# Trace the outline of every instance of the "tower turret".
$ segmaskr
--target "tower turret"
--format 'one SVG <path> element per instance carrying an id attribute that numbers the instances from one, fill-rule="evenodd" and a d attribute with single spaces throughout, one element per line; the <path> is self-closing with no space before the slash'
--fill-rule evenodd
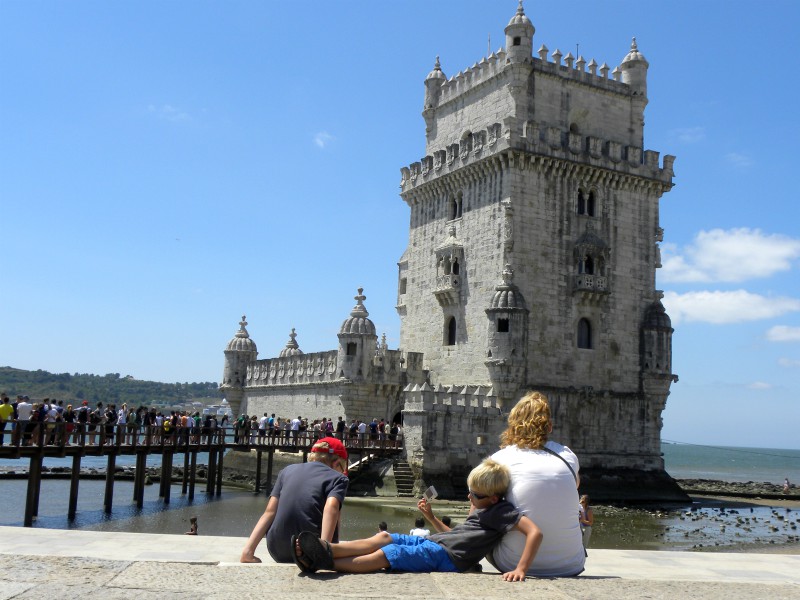
<path id="1" fill-rule="evenodd" d="M 296 340 L 297 335 L 295 332 L 295 328 L 292 327 L 289 341 L 287 341 L 286 346 L 280 351 L 279 357 L 289 357 L 302 355 L 303 353 L 300 349 L 298 344 Z"/>
<path id="2" fill-rule="evenodd" d="M 648 103 L 647 94 L 647 74 L 649 63 L 639 51 L 635 36 L 632 40 L 630 51 L 623 60 L 620 66 L 621 74 L 621 81 L 631 86 L 632 94 L 631 129 L 633 133 L 631 144 L 643 148 L 644 112 L 645 108 Z"/>
<path id="3" fill-rule="evenodd" d="M 441 68 L 439 57 L 437 55 L 434 68 L 428 75 L 425 80 L 425 92 L 424 107 L 422 115 L 426 123 L 426 135 L 430 138 L 435 122 L 435 111 L 439 104 L 442 85 L 446 83 L 447 79 Z"/>
<path id="4" fill-rule="evenodd" d="M 369 373 L 369 366 L 377 348 L 377 338 L 375 326 L 368 316 L 369 314 L 362 302 L 367 298 L 363 294 L 363 288 L 358 288 L 358 295 L 353 298 L 358 302 L 350 313 L 350 317 L 343 322 L 338 335 L 339 340 L 338 357 L 337 363 L 340 367 L 339 373 L 340 377 L 355 381 L 364 379 Z"/>
<path id="5" fill-rule="evenodd" d="M 522 0 L 520 0 L 516 13 L 511 19 L 505 29 L 506 39 L 506 43 L 507 61 L 511 63 L 518 62 L 522 62 L 532 57 L 533 38 L 535 29 L 530 20 L 524 13 L 523 4 Z"/>
<path id="6" fill-rule="evenodd" d="M 240 328 L 229 342 L 224 352 L 225 358 L 223 380 L 220 388 L 226 396 L 234 415 L 238 415 L 243 394 L 243 389 L 246 382 L 247 368 L 250 363 L 256 360 L 258 354 L 256 344 L 250 337 L 246 329 L 246 316 L 243 315 L 239 324 Z"/>

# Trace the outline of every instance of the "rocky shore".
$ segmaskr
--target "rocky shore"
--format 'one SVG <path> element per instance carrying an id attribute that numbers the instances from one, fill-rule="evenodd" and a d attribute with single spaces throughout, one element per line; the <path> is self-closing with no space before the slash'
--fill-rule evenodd
<path id="1" fill-rule="evenodd" d="M 784 494 L 782 485 L 775 484 L 768 482 L 729 482 L 705 479 L 677 479 L 677 483 L 687 494 L 692 495 L 696 494 L 722 496 L 727 497 L 777 499 L 800 500 L 800 488 L 796 485 L 790 485 L 789 494 Z"/>

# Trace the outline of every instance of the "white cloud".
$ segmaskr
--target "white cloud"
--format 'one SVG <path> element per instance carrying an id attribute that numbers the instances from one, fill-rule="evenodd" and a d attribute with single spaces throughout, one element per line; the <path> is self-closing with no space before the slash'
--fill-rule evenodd
<path id="1" fill-rule="evenodd" d="M 753 159 L 749 156 L 744 154 L 735 152 L 731 152 L 726 155 L 725 158 L 727 161 L 736 167 L 741 168 L 747 168 L 751 167 L 754 163 Z"/>
<path id="2" fill-rule="evenodd" d="M 800 368 L 800 360 L 785 358 L 781 358 L 778 360 L 778 364 L 783 367 L 792 368 Z"/>
<path id="3" fill-rule="evenodd" d="M 728 230 L 716 229 L 698 232 L 691 244 L 685 247 L 682 254 L 675 245 L 665 243 L 662 247 L 662 268 L 658 278 L 666 282 L 738 282 L 750 279 L 769 277 L 778 272 L 787 271 L 792 268 L 792 261 L 800 257 L 800 240 L 779 234 L 767 235 L 758 229 L 739 228 Z"/>
<path id="4" fill-rule="evenodd" d="M 706 132 L 704 127 L 689 127 L 685 128 L 679 128 L 671 131 L 671 135 L 679 141 L 681 142 L 690 144 L 699 142 L 705 140 L 706 136 Z"/>
<path id="5" fill-rule="evenodd" d="M 800 341 L 800 327 L 792 327 L 780 325 L 779 326 L 775 326 L 769 329 L 766 334 L 766 338 L 770 341 L 775 342 L 793 342 Z"/>
<path id="6" fill-rule="evenodd" d="M 321 131 L 314 136 L 314 144 L 320 148 L 320 149 L 324 149 L 329 143 L 335 139 L 333 136 L 325 131 Z"/>
<path id="7" fill-rule="evenodd" d="M 165 104 L 160 106 L 150 105 L 148 107 L 148 111 L 156 116 L 157 118 L 173 122 L 189 121 L 191 118 L 189 114 L 182 110 L 168 104 Z"/>
<path id="8" fill-rule="evenodd" d="M 800 311 L 800 300 L 784 297 L 770 297 L 751 293 L 743 290 L 733 291 L 699 291 L 682 294 L 670 291 L 665 292 L 663 302 L 673 322 L 703 322 L 715 324 L 725 324 L 774 318 L 790 312 Z"/>
<path id="9" fill-rule="evenodd" d="M 749 389 L 758 390 L 762 390 L 771 389 L 773 386 L 769 383 L 757 381 L 752 383 L 747 386 Z"/>

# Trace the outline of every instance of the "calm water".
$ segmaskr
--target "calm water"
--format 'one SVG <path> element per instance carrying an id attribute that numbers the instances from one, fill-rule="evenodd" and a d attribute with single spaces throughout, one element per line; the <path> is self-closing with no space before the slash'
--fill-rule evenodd
<path id="1" fill-rule="evenodd" d="M 189 517 L 198 516 L 200 534 L 247 537 L 266 504 L 266 496 L 235 489 L 225 489 L 219 498 L 206 496 L 203 486 L 198 486 L 192 504 L 180 492 L 180 486 L 173 486 L 170 505 L 165 506 L 158 497 L 158 485 L 145 487 L 145 506 L 139 511 L 132 502 L 133 484 L 127 480 L 115 482 L 113 512 L 108 516 L 102 510 L 104 481 L 84 480 L 80 482 L 77 519 L 70 523 L 66 518 L 69 489 L 69 480 L 44 480 L 42 484 L 39 515 L 34 526 L 65 529 L 71 528 L 180 534 L 188 529 Z M 688 549 L 699 545 L 728 544 L 740 542 L 787 543 L 787 535 L 797 534 L 797 530 L 784 529 L 790 520 L 781 521 L 781 529 L 776 532 L 770 528 L 777 523 L 769 507 L 757 507 L 746 515 L 759 520 L 740 529 L 732 516 L 718 513 L 713 509 L 700 509 L 691 517 L 676 512 L 661 516 L 635 511 L 605 510 L 598 506 L 592 547 L 643 549 Z M 793 482 L 800 481 L 800 450 L 784 450 L 663 444 L 667 471 L 674 477 L 781 483 L 786 476 Z M 413 526 L 414 511 L 383 506 L 379 498 L 367 505 L 348 502 L 343 513 L 343 538 L 352 539 L 373 534 L 379 521 L 386 520 L 391 530 L 406 531 Z M 5 509 L 0 512 L 0 525 L 22 526 L 27 481 L 21 480 L 0 480 L 0 495 Z M 84 457 L 82 467 L 104 468 L 107 460 L 100 457 Z M 47 467 L 71 466 L 71 459 L 48 459 L 44 463 Z M 27 467 L 27 461 L 1 460 L 0 467 Z M 133 464 L 132 457 L 118 457 L 117 465 Z M 158 466 L 161 457 L 153 456 L 148 461 L 148 466 Z M 795 511 L 791 516 L 791 523 L 800 522 Z M 454 508 L 449 514 L 458 514 Z"/>

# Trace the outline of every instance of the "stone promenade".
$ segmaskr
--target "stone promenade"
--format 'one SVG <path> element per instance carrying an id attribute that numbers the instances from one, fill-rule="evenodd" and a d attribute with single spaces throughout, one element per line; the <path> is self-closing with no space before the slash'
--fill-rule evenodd
<path id="1" fill-rule="evenodd" d="M 281 565 L 271 562 L 262 543 L 260 554 L 265 561 L 262 565 L 242 565 L 237 562 L 244 538 L 56 530 L 0 527 L 0 600 L 30 598 L 63 599 L 96 598 L 236 599 L 277 597 L 299 599 L 378 598 L 406 599 L 443 598 L 470 600 L 529 598 L 590 599 L 662 598 L 672 600 L 688 598 L 719 599 L 800 599 L 800 555 L 663 552 L 590 550 L 586 571 L 579 577 L 567 579 L 529 579 L 522 583 L 506 583 L 485 563 L 483 574 L 418 574 L 384 573 L 365 575 L 321 574 L 301 575 L 294 565 Z"/>

